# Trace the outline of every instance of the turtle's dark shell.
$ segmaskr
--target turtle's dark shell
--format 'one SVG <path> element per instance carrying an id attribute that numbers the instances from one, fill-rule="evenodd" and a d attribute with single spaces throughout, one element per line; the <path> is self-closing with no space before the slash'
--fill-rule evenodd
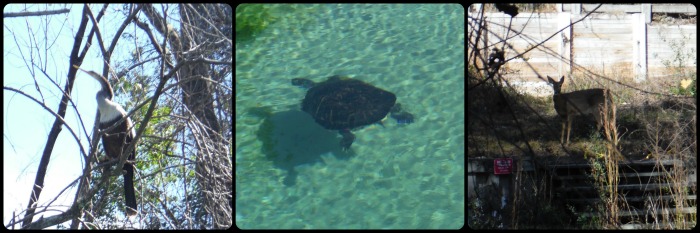
<path id="1" fill-rule="evenodd" d="M 302 110 L 310 114 L 315 120 L 319 124 L 327 129 L 336 130 L 344 130 L 351 129 L 379 122 L 391 111 L 396 101 L 396 96 L 392 93 L 355 79 L 333 76 L 326 81 L 316 84 L 309 89 L 302 104 Z"/>

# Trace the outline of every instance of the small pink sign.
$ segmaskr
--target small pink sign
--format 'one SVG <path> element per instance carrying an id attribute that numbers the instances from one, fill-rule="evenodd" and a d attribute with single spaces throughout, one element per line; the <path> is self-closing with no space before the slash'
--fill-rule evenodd
<path id="1" fill-rule="evenodd" d="M 494 174 L 511 174 L 512 172 L 512 165 L 513 163 L 512 158 L 500 158 L 498 159 L 494 159 Z"/>

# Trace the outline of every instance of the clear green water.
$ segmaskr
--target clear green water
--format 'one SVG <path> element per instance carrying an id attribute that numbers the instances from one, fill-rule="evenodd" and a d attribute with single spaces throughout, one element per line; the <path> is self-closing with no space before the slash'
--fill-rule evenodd
<path id="1" fill-rule="evenodd" d="M 252 41 L 236 44 L 236 226 L 243 229 L 460 229 L 464 224 L 465 215 L 464 150 L 464 31 L 464 8 L 460 5 L 400 5 L 331 4 L 325 5 L 286 5 L 275 12 L 278 18 Z M 348 154 L 340 150 L 338 133 L 321 128 L 299 107 L 306 91 L 290 84 L 290 78 L 305 77 L 318 82 L 335 74 L 353 77 L 394 93 L 405 109 L 416 116 L 414 124 L 399 125 L 391 119 L 384 120 L 384 126 L 374 125 L 353 132 L 357 137 Z"/>

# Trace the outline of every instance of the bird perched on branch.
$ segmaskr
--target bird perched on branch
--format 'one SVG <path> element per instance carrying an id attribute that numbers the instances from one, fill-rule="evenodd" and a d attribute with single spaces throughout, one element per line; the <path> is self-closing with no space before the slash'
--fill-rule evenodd
<path id="1" fill-rule="evenodd" d="M 123 166 L 123 172 L 126 212 L 127 216 L 134 216 L 137 212 L 137 206 L 133 181 L 134 173 L 134 167 L 133 163 L 136 153 L 135 146 L 129 151 L 125 151 L 129 146 L 135 137 L 135 131 L 131 120 L 122 106 L 115 102 L 113 102 L 114 92 L 107 79 L 94 71 L 88 71 L 81 69 L 77 66 L 74 67 L 88 74 L 95 79 L 101 84 L 101 90 L 97 92 L 96 96 L 100 118 L 99 119 L 99 128 L 101 132 L 104 150 L 108 157 L 119 160 L 123 156 L 129 156 Z"/>

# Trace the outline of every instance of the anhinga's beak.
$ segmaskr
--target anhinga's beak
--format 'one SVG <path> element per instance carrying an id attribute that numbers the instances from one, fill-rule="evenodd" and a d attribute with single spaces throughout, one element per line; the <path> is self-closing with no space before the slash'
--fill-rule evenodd
<path id="1" fill-rule="evenodd" d="M 107 81 L 107 79 L 103 77 L 99 74 L 93 71 L 89 71 L 82 69 L 78 66 L 77 65 L 73 65 L 73 67 L 77 68 L 78 70 L 82 71 L 87 74 L 89 75 L 98 81 L 103 85 L 105 85 Z"/>
<path id="2" fill-rule="evenodd" d="M 77 69 L 86 73 L 90 73 L 89 72 L 85 70 L 80 68 L 81 67 L 77 65 L 73 65 L 73 67 Z"/>

